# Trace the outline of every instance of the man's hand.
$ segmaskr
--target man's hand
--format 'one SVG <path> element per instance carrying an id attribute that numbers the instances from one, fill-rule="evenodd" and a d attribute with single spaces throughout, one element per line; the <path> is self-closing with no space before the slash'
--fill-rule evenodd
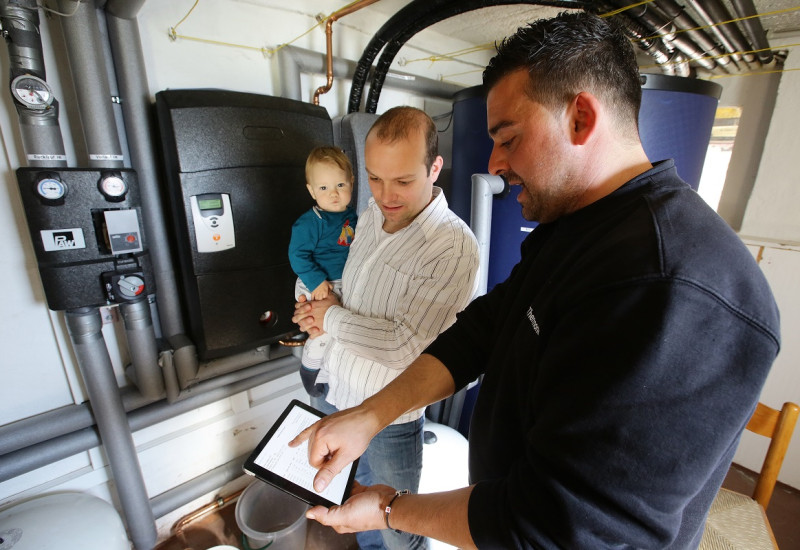
<path id="1" fill-rule="evenodd" d="M 348 533 L 385 528 L 384 509 L 395 494 L 395 489 L 385 485 L 378 485 L 367 487 L 354 483 L 354 487 L 350 498 L 340 506 L 334 506 L 329 509 L 322 506 L 315 506 L 306 513 L 306 517 L 315 520 L 324 525 L 332 527 L 337 533 Z"/>
<path id="2" fill-rule="evenodd" d="M 288 444 L 293 448 L 308 440 L 309 444 L 308 449 L 310 465 L 319 470 L 314 479 L 314 489 L 318 492 L 322 492 L 342 469 L 364 453 L 370 441 L 383 427 L 375 416 L 366 410 L 363 405 L 327 416 L 303 431 Z"/>
<path id="3" fill-rule="evenodd" d="M 298 324 L 301 330 L 308 333 L 310 338 L 314 338 L 321 335 L 325 332 L 323 328 L 324 317 L 329 307 L 341 304 L 336 294 L 331 292 L 325 299 L 308 301 L 304 296 L 300 296 L 295 306 L 295 313 L 291 320 L 295 323 Z"/>

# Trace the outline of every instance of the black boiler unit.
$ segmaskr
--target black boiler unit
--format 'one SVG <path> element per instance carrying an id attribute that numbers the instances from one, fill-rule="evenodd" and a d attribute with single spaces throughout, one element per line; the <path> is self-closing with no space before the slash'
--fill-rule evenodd
<path id="1" fill-rule="evenodd" d="M 156 93 L 157 114 L 166 173 L 167 193 L 173 221 L 181 274 L 182 298 L 191 335 L 201 359 L 207 360 L 269 344 L 297 331 L 292 321 L 295 276 L 288 261 L 288 246 L 293 222 L 314 204 L 305 186 L 305 159 L 313 147 L 333 144 L 332 123 L 325 108 L 293 100 L 253 94 L 216 90 L 173 90 Z"/>

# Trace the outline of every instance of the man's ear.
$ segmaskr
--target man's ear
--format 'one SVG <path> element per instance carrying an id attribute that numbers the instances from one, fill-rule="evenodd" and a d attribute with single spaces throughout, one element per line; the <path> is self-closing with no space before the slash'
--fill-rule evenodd
<path id="1" fill-rule="evenodd" d="M 429 173 L 429 177 L 431 178 L 432 184 L 436 182 L 440 174 L 443 167 L 443 159 L 441 156 L 437 156 L 434 160 L 430 168 Z"/>
<path id="2" fill-rule="evenodd" d="M 570 133 L 573 144 L 578 145 L 582 145 L 586 144 L 597 128 L 598 122 L 598 118 L 601 112 L 601 106 L 599 101 L 596 96 L 588 92 L 581 92 L 575 96 L 569 108 L 571 131 Z"/>

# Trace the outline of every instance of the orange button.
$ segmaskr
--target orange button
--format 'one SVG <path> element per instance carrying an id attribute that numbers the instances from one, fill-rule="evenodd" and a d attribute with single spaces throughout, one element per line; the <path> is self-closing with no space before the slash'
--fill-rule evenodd
<path id="1" fill-rule="evenodd" d="M 213 236 L 213 240 L 215 241 L 219 241 L 221 239 L 221 235 L 217 234 L 214 234 Z"/>

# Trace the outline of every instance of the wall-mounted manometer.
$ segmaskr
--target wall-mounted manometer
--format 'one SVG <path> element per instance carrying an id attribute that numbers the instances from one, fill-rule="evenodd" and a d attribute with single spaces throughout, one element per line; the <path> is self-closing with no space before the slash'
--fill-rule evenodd
<path id="1" fill-rule="evenodd" d="M 46 110 L 52 103 L 54 98 L 52 91 L 48 84 L 42 79 L 32 75 L 26 74 L 15 77 L 11 84 L 11 90 L 13 97 L 23 105 L 28 108 L 36 110 Z"/>
<path id="2" fill-rule="evenodd" d="M 124 200 L 125 196 L 128 191 L 128 184 L 119 173 L 111 172 L 104 172 L 98 182 L 98 188 L 108 201 L 116 202 Z"/>
<path id="3" fill-rule="evenodd" d="M 64 198 L 67 192 L 67 186 L 58 176 L 58 174 L 47 172 L 42 172 L 36 181 L 35 188 L 38 197 L 46 204 L 63 204 Z"/>

